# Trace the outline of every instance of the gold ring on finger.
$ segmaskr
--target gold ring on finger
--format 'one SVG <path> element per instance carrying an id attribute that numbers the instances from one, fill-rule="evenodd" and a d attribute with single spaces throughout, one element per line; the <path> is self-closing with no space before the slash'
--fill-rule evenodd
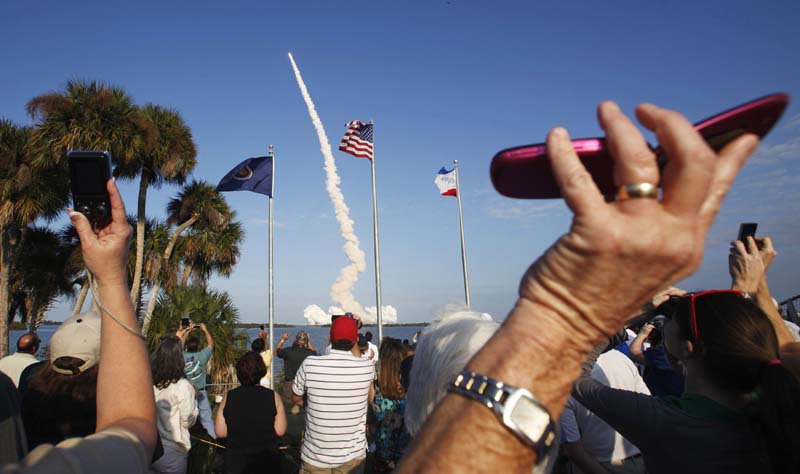
<path id="1" fill-rule="evenodd" d="M 657 185 L 643 182 L 644 183 L 637 183 L 625 184 L 617 188 L 615 195 L 615 201 L 623 201 L 635 198 L 658 199 L 658 189 Z"/>

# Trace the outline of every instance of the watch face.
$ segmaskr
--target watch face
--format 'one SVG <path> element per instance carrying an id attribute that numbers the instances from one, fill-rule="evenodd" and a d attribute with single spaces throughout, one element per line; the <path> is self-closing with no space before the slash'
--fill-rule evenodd
<path id="1" fill-rule="evenodd" d="M 538 442 L 543 435 L 549 424 L 550 419 L 548 413 L 531 400 L 525 397 L 520 397 L 514 405 L 510 414 L 510 419 L 516 426 L 519 431 L 533 442 Z"/>

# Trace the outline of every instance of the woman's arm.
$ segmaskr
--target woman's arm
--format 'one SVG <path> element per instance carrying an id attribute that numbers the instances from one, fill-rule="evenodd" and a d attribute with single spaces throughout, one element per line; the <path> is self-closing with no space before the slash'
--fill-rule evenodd
<path id="1" fill-rule="evenodd" d="M 95 233 L 88 219 L 81 213 L 69 209 L 69 216 L 80 240 L 84 263 L 95 280 L 94 291 L 99 301 L 102 318 L 101 335 L 102 357 L 99 364 L 96 394 L 97 414 L 96 428 L 98 432 L 110 428 L 122 428 L 134 434 L 143 443 L 148 460 L 152 455 L 156 440 L 156 409 L 148 354 L 143 339 L 138 332 L 139 327 L 130 299 L 126 278 L 127 255 L 132 231 L 126 217 L 124 204 L 114 181 L 110 179 L 106 185 L 110 200 L 112 220 L 109 225 Z"/>
<path id="2" fill-rule="evenodd" d="M 217 409 L 215 420 L 215 431 L 218 438 L 227 438 L 227 426 L 226 421 L 224 415 L 224 409 L 226 405 L 227 401 L 227 391 Z"/>
<path id="3" fill-rule="evenodd" d="M 598 114 L 614 164 L 614 180 L 618 186 L 641 183 L 662 184 L 662 198 L 636 198 L 607 202 L 576 154 L 566 130 L 554 129 L 547 138 L 547 154 L 562 196 L 575 215 L 570 230 L 530 267 L 520 284 L 519 299 L 501 327 L 468 364 L 466 369 L 530 391 L 546 406 L 554 420 L 559 417 L 582 362 L 594 345 L 619 330 L 625 319 L 661 289 L 693 273 L 701 262 L 706 235 L 736 174 L 759 142 L 753 134 L 742 135 L 716 153 L 681 114 L 642 103 L 636 111 L 642 125 L 655 132 L 669 159 L 661 174 L 655 156 L 636 126 L 610 101 L 600 105 Z M 490 409 L 471 399 L 450 393 L 438 404 L 410 446 L 396 472 L 455 472 L 467 469 L 472 472 L 529 472 L 537 457 L 534 451 L 504 426 Z"/>
<path id="4" fill-rule="evenodd" d="M 274 423 L 274 430 L 277 436 L 282 436 L 286 433 L 287 425 L 287 421 L 283 404 L 282 400 L 280 396 L 277 392 L 274 392 L 276 412 Z"/>

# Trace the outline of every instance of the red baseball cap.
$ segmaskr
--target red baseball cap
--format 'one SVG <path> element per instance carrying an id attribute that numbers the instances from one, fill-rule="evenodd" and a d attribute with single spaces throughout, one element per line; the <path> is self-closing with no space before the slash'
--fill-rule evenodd
<path id="1" fill-rule="evenodd" d="M 349 317 L 338 317 L 332 322 L 330 331 L 331 341 L 335 341 L 346 340 L 354 344 L 357 343 L 358 337 L 358 331 L 356 321 Z"/>

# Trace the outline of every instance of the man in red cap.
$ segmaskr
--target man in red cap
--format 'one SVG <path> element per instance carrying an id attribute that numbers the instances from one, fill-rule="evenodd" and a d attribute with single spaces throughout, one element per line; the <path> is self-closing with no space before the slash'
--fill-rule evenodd
<path id="1" fill-rule="evenodd" d="M 371 361 L 354 355 L 353 350 L 358 340 L 357 320 L 347 316 L 341 316 L 332 321 L 330 334 L 331 344 L 330 354 L 321 356 L 310 356 L 306 358 L 295 376 L 292 388 L 294 403 L 303 405 L 305 395 L 307 405 L 306 414 L 305 435 L 301 451 L 302 466 L 301 474 L 344 472 L 356 474 L 363 473 L 367 445 L 365 429 L 368 400 L 373 396 L 373 367 Z"/>

